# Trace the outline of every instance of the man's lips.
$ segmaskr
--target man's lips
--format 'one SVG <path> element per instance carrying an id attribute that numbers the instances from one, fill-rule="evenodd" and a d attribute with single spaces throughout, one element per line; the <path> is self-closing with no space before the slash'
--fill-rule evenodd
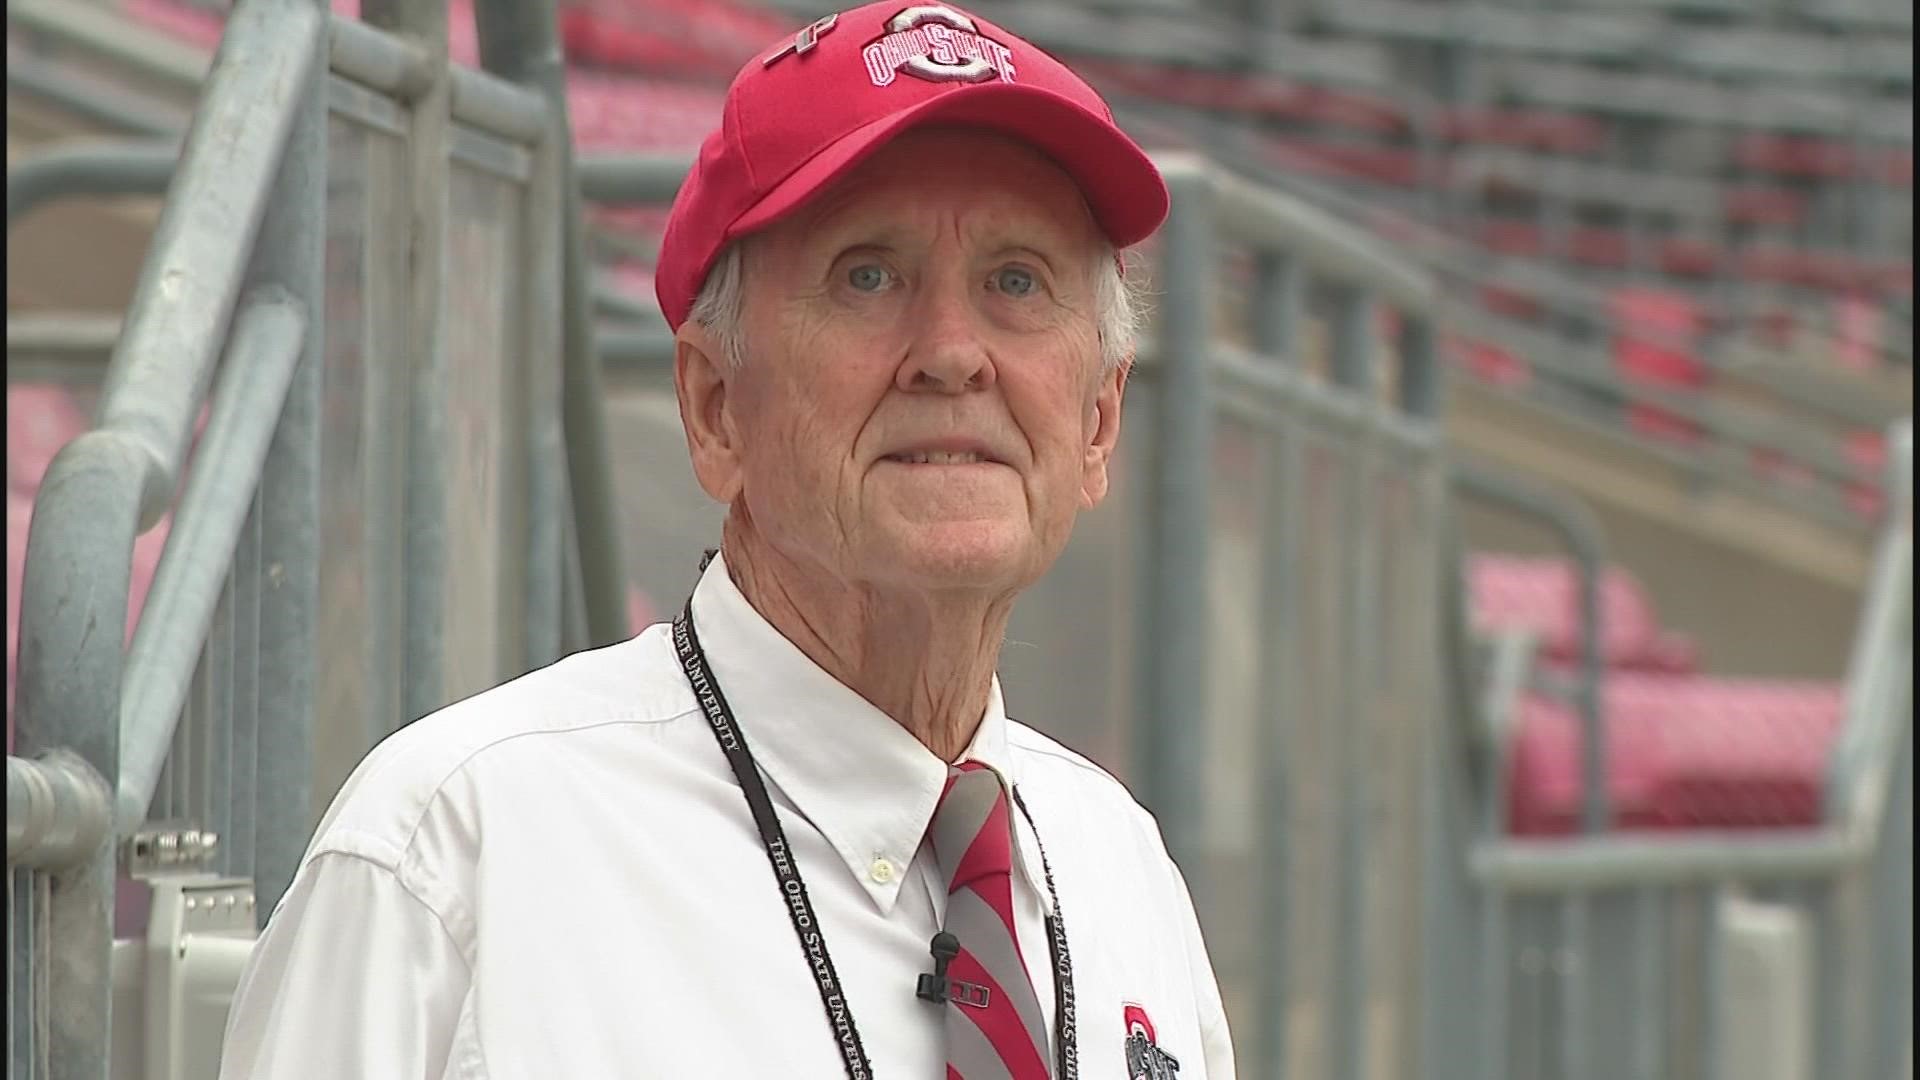
<path id="1" fill-rule="evenodd" d="M 887 455 L 884 460 L 896 463 L 916 465 L 954 465 L 993 464 L 992 460 L 976 453 L 960 452 L 922 451 Z"/>
<path id="2" fill-rule="evenodd" d="M 965 439 L 944 439 L 914 443 L 884 455 L 883 460 L 902 464 L 939 465 L 1004 464 L 986 443 Z"/>

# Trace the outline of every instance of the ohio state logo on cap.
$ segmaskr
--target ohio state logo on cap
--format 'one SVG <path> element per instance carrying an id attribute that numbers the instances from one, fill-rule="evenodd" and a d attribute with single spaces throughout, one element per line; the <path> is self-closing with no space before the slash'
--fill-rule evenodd
<path id="1" fill-rule="evenodd" d="M 862 57 L 874 87 L 889 86 L 900 72 L 934 82 L 983 82 L 997 77 L 1008 83 L 1016 81 L 1012 52 L 1003 44 L 980 34 L 974 21 L 965 14 L 935 4 L 907 7 L 885 23 L 885 34 L 863 48 Z"/>

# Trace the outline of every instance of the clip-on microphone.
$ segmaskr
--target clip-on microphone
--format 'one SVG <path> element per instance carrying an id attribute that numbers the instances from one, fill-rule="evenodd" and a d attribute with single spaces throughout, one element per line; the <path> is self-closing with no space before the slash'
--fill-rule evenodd
<path id="1" fill-rule="evenodd" d="M 934 936 L 930 945 L 930 951 L 934 959 L 934 970 L 932 974 L 922 974 L 918 977 L 916 995 L 923 1000 L 943 1005 L 949 998 L 946 973 L 949 963 L 959 953 L 958 939 L 948 931 L 941 931 Z"/>
<path id="2" fill-rule="evenodd" d="M 930 951 L 934 959 L 934 970 L 932 974 L 923 974 L 918 977 L 916 997 L 939 1005 L 948 1001 L 978 1008 L 986 1008 L 991 994 L 986 986 L 946 977 L 948 966 L 961 949 L 957 939 L 951 932 L 941 931 L 935 935 L 930 944 Z"/>

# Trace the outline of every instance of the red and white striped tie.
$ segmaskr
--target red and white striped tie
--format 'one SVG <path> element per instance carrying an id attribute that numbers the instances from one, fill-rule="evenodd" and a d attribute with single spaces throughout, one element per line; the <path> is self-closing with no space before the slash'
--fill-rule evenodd
<path id="1" fill-rule="evenodd" d="M 1047 1041 L 1040 1003 L 1022 956 L 1014 928 L 1012 893 L 1012 822 L 1008 795 L 996 773 L 980 763 L 968 761 L 951 771 L 930 829 L 934 852 L 950 884 L 944 929 L 958 939 L 959 951 L 947 968 L 949 982 L 961 984 L 946 1005 L 947 1080 L 1048 1080 Z"/>

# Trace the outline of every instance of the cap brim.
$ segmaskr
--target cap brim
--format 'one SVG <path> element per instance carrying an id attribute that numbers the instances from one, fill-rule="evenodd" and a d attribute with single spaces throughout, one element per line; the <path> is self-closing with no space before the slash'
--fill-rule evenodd
<path id="1" fill-rule="evenodd" d="M 855 129 L 821 150 L 772 189 L 728 228 L 726 239 L 733 239 L 769 226 L 800 207 L 904 130 L 933 123 L 948 123 L 1003 132 L 1046 153 L 1073 178 L 1086 199 L 1096 221 L 1117 249 L 1148 238 L 1166 218 L 1169 197 L 1163 178 L 1146 154 L 1112 123 L 1070 99 L 1041 87 L 995 83 L 943 94 Z"/>

